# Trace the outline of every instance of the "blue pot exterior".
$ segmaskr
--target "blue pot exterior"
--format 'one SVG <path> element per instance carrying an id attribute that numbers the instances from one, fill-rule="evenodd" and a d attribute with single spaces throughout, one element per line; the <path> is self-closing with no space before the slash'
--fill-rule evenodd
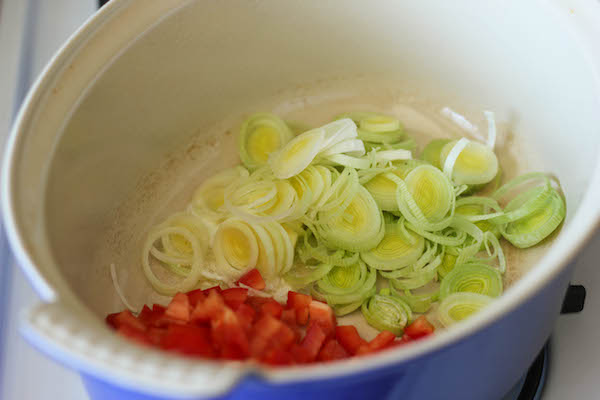
<path id="1" fill-rule="evenodd" d="M 290 384 L 271 384 L 256 376 L 248 376 L 228 394 L 218 400 L 258 399 L 265 400 L 284 398 L 288 400 L 351 400 L 356 399 L 449 400 L 453 399 L 468 400 L 493 400 L 502 398 L 527 370 L 552 332 L 556 318 L 559 314 L 566 289 L 572 273 L 572 265 L 565 269 L 537 294 L 522 305 L 488 327 L 450 346 L 416 359 L 379 369 L 333 379 L 309 381 Z M 125 390 L 90 376 L 83 376 L 84 384 L 93 400 L 117 399 L 122 400 L 157 400 L 165 397 L 151 396 Z"/>

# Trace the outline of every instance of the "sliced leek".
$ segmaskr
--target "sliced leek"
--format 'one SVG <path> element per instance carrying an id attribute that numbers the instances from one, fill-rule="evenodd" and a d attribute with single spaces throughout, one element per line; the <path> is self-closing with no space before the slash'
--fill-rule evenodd
<path id="1" fill-rule="evenodd" d="M 375 292 L 375 285 L 377 274 L 374 270 L 369 269 L 363 262 L 359 262 L 349 267 L 335 267 L 330 270 L 329 273 L 318 281 L 313 289 L 312 293 L 316 298 L 326 300 L 328 304 L 332 305 L 338 316 L 351 312 L 358 308 L 364 300 Z"/>
<path id="2" fill-rule="evenodd" d="M 375 294 L 367 299 L 362 305 L 362 313 L 368 324 L 379 330 L 386 330 L 391 332 L 397 336 L 401 335 L 405 327 L 412 319 L 412 311 L 409 305 L 397 296 L 380 294 Z"/>
<path id="3" fill-rule="evenodd" d="M 498 297 L 503 292 L 502 278 L 500 273 L 495 269 L 483 264 L 472 263 L 457 266 L 443 279 L 440 289 L 440 298 L 444 299 L 453 293 L 462 292 L 468 292 L 482 294 L 491 297 Z"/>
<path id="4" fill-rule="evenodd" d="M 376 173 L 372 178 L 368 180 L 363 184 L 368 191 L 370 192 L 380 208 L 385 211 L 398 211 L 398 204 L 396 199 L 397 183 L 389 178 L 385 173 Z M 392 167 L 386 169 L 381 172 L 388 172 L 393 174 L 404 180 L 408 173 L 423 163 L 421 160 L 402 160 L 394 162 Z"/>
<path id="5" fill-rule="evenodd" d="M 427 313 L 431 308 L 433 303 L 439 300 L 439 294 L 440 292 L 439 285 L 435 285 L 433 288 L 423 292 L 416 293 L 409 290 L 400 291 L 396 290 L 394 286 L 390 287 L 392 293 L 402 299 L 407 304 L 408 304 L 412 311 L 416 313 Z"/>
<path id="6" fill-rule="evenodd" d="M 244 123 L 239 139 L 239 151 L 244 165 L 225 170 L 203 182 L 194 193 L 186 212 L 175 214 L 151 230 L 144 243 L 142 265 L 144 273 L 155 290 L 166 295 L 216 284 L 232 287 L 242 274 L 255 267 L 266 280 L 268 294 L 255 291 L 252 295 L 284 297 L 290 287 L 329 303 L 337 315 L 345 315 L 361 308 L 368 324 L 400 334 L 415 312 L 428 314 L 438 300 L 437 314 L 442 325 L 451 325 L 480 309 L 502 293 L 502 277 L 508 266 L 499 235 L 516 247 L 534 246 L 557 229 L 565 216 L 564 200 L 550 178 L 542 173 L 527 174 L 511 180 L 489 196 L 467 196 L 494 178 L 499 184 L 498 162 L 493 150 L 496 137 L 495 119 L 491 113 L 485 113 L 488 124 L 488 138 L 485 145 L 464 138 L 459 140 L 440 139 L 429 142 L 418 161 L 411 158 L 416 142 L 405 133 L 400 121 L 393 117 L 371 112 L 352 112 L 314 129 L 299 128 L 294 123 L 295 138 L 286 123 L 271 114 L 255 114 Z M 377 277 L 389 286 L 376 294 Z"/>
<path id="7" fill-rule="evenodd" d="M 467 318 L 483 309 L 493 301 L 492 297 L 470 292 L 458 292 L 447 296 L 440 304 L 437 313 L 439 321 L 445 326 L 448 327 Z"/>
<path id="8" fill-rule="evenodd" d="M 396 224 L 386 224 L 385 229 L 385 234 L 383 238 L 376 247 L 369 251 L 360 253 L 361 259 L 371 267 L 378 270 L 391 271 L 406 267 L 417 261 L 423 252 L 424 248 L 424 239 L 420 236 L 412 233 L 408 238 L 401 232 L 400 227 Z"/>
<path id="9" fill-rule="evenodd" d="M 275 115 L 268 113 L 257 113 L 248 118 L 241 126 L 238 142 L 240 157 L 245 166 L 250 169 L 254 169 L 258 167 L 266 164 L 268 159 L 271 154 L 280 149 L 292 139 L 294 135 L 285 122 Z"/>
<path id="10" fill-rule="evenodd" d="M 319 152 L 325 142 L 325 131 L 321 128 L 317 128 L 298 135 L 278 151 L 272 154 L 269 159 L 269 164 L 275 176 L 280 179 L 286 179 L 298 174 L 308 167 Z"/>
<path id="11" fill-rule="evenodd" d="M 246 271 L 255 268 L 259 259 L 259 245 L 253 229 L 246 223 L 240 219 L 230 218 L 220 225 L 214 240 L 213 249 L 218 266 L 227 273 L 241 276 Z"/>
<path id="12" fill-rule="evenodd" d="M 443 147 L 451 141 L 450 139 L 435 139 L 430 141 L 424 149 L 421 155 L 421 158 L 437 168 L 441 170 L 443 166 L 440 159 L 440 155 Z"/>
<path id="13" fill-rule="evenodd" d="M 442 149 L 440 155 L 440 163 L 443 167 L 444 172 L 457 184 L 464 184 L 471 185 L 484 184 L 489 182 L 498 174 L 498 160 L 491 148 L 483 144 L 463 138 L 457 141 L 453 141 L 446 144 Z"/>
<path id="14" fill-rule="evenodd" d="M 333 267 L 331 264 L 323 264 L 311 265 L 303 263 L 304 264 L 297 265 L 283 277 L 294 289 L 301 289 L 324 277 L 330 272 Z"/>
<path id="15" fill-rule="evenodd" d="M 359 186 L 358 191 L 354 197 L 340 214 L 337 210 L 333 210 L 319 213 L 319 217 L 327 221 L 317 225 L 317 230 L 320 236 L 327 247 L 338 248 L 350 251 L 365 251 L 373 248 L 382 240 L 385 230 L 382 215 L 374 200 L 368 191 L 364 187 Z M 335 218 L 327 218 L 327 213 L 333 213 L 337 214 Z"/>
<path id="16" fill-rule="evenodd" d="M 560 225 L 566 214 L 565 204 L 561 196 L 553 189 L 550 197 L 544 206 L 538 209 L 525 217 L 509 223 L 501 229 L 502 234 L 510 243 L 519 248 L 528 248 L 540 242 L 548 236 Z"/>

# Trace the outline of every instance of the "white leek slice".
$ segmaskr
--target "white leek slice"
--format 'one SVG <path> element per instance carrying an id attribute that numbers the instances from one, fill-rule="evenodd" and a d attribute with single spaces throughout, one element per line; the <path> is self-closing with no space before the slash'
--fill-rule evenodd
<path id="1" fill-rule="evenodd" d="M 266 164 L 270 154 L 280 149 L 295 136 L 288 127 L 285 122 L 275 115 L 268 113 L 256 113 L 250 117 L 242 124 L 238 140 L 239 151 L 241 160 L 247 168 L 253 169 Z"/>
<path id="2" fill-rule="evenodd" d="M 240 276 L 246 271 L 256 267 L 259 257 L 259 247 L 256 236 L 253 229 L 246 223 L 239 219 L 231 218 L 221 223 L 217 231 L 213 245 L 213 249 L 218 267 L 229 275 L 235 275 Z"/>
<path id="3" fill-rule="evenodd" d="M 483 309 L 493 301 L 492 297 L 486 296 L 481 294 L 466 292 L 458 292 L 447 296 L 440 304 L 438 310 L 438 319 L 444 326 L 448 327 L 467 318 Z"/>
<path id="4" fill-rule="evenodd" d="M 249 175 L 248 171 L 242 166 L 237 166 L 232 168 L 222 171 L 205 180 L 196 190 L 193 195 L 191 203 L 191 207 L 196 215 L 200 215 L 207 214 L 213 217 L 218 218 L 222 217 L 224 209 L 224 194 L 227 187 L 240 178 L 247 178 Z"/>
<path id="5" fill-rule="evenodd" d="M 328 156 L 322 158 L 333 165 L 343 166 L 358 169 L 367 169 L 371 168 L 371 159 L 363 157 L 362 158 L 354 157 L 342 154 L 336 154 Z"/>
<path id="6" fill-rule="evenodd" d="M 281 179 L 286 179 L 298 174 L 308 167 L 322 148 L 325 137 L 325 132 L 321 127 L 304 133 L 296 137 L 289 142 L 280 150 L 272 154 L 269 160 L 269 164 L 275 176 Z"/>
<path id="7" fill-rule="evenodd" d="M 365 149 L 363 141 L 359 139 L 346 139 L 326 149 L 319 154 L 319 156 L 324 157 L 331 155 L 339 154 L 343 153 L 350 156 L 359 157 L 365 155 Z"/>
<path id="8" fill-rule="evenodd" d="M 465 138 L 463 138 L 458 141 L 453 141 L 445 145 L 442 149 L 440 156 L 441 163 L 444 167 L 444 173 L 452 179 L 456 184 L 460 185 L 464 184 L 471 185 L 484 184 L 489 182 L 498 174 L 498 160 L 492 149 L 480 143 L 470 141 Z"/>
<path id="9" fill-rule="evenodd" d="M 355 123 L 350 118 L 344 118 L 332 122 L 322 126 L 321 128 L 324 132 L 324 138 L 321 150 L 325 151 L 338 144 L 344 141 L 354 139 L 357 137 L 357 128 Z"/>
<path id="10" fill-rule="evenodd" d="M 495 118 L 495 114 L 490 111 L 484 111 L 485 116 L 488 124 L 488 136 L 486 142 L 486 146 L 493 150 L 495 146 L 496 142 L 497 132 Z"/>
<path id="11" fill-rule="evenodd" d="M 412 159 L 412 155 L 411 151 L 402 149 L 396 150 L 384 150 L 375 152 L 375 160 L 378 162 L 388 162 L 393 161 L 408 160 Z"/>
<path id="12" fill-rule="evenodd" d="M 179 226 L 167 226 L 163 225 L 156 226 L 149 234 L 144 243 L 142 254 L 142 264 L 144 274 L 154 289 L 158 292 L 164 295 L 173 295 L 179 292 L 186 292 L 194 288 L 200 279 L 203 277 L 202 264 L 204 260 L 204 255 L 202 249 L 202 245 L 198 239 L 189 229 Z M 189 243 L 191 251 L 191 256 L 189 259 L 189 269 L 186 276 L 182 279 L 175 282 L 166 281 L 158 277 L 155 273 L 150 263 L 150 257 L 156 242 L 165 235 L 176 235 L 182 237 Z"/>

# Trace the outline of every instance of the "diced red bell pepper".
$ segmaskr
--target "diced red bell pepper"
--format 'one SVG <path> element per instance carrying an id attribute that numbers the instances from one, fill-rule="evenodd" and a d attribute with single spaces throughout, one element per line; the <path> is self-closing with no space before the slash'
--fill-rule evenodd
<path id="1" fill-rule="evenodd" d="M 372 340 L 366 345 L 363 345 L 358 349 L 357 354 L 365 354 L 375 352 L 383 349 L 390 346 L 394 341 L 396 337 L 394 334 L 388 331 L 382 331 Z"/>
<path id="2" fill-rule="evenodd" d="M 187 294 L 190 305 L 193 309 L 199 302 L 203 302 L 206 299 L 207 295 L 204 290 L 200 289 L 196 289 L 189 292 Z"/>
<path id="3" fill-rule="evenodd" d="M 247 336 L 242 326 L 239 321 L 235 312 L 228 308 L 224 308 L 220 315 L 215 318 L 211 321 L 211 335 L 213 344 L 220 352 L 222 358 L 240 360 L 249 357 L 249 345 Z"/>
<path id="4" fill-rule="evenodd" d="M 349 357 L 348 353 L 337 340 L 333 339 L 329 339 L 331 340 L 327 341 L 320 351 L 317 358 L 320 361 L 330 361 L 342 359 Z"/>
<path id="5" fill-rule="evenodd" d="M 164 316 L 166 308 L 159 305 L 154 305 L 152 309 L 145 305 L 137 318 L 148 327 L 153 327 L 158 325 L 161 320 Z"/>
<path id="6" fill-rule="evenodd" d="M 298 328 L 297 327 L 296 316 L 295 310 L 291 309 L 286 309 L 282 311 L 280 319 L 287 325 L 294 329 Z"/>
<path id="7" fill-rule="evenodd" d="M 274 334 L 273 340 L 272 347 L 276 348 L 289 349 L 292 344 L 297 340 L 298 336 L 294 330 L 290 327 L 282 323 L 279 329 L 275 335 Z"/>
<path id="8" fill-rule="evenodd" d="M 433 334 L 435 329 L 433 325 L 428 321 L 424 315 L 421 315 L 409 325 L 404 329 L 404 334 L 408 336 L 413 339 L 420 339 Z"/>
<path id="9" fill-rule="evenodd" d="M 237 284 L 243 284 L 248 286 L 256 290 L 264 290 L 266 286 L 265 282 L 257 268 L 251 270 L 244 275 L 238 280 Z"/>
<path id="10" fill-rule="evenodd" d="M 151 327 L 147 329 L 146 335 L 153 345 L 158 346 L 159 346 L 167 332 L 167 329 L 152 327 Z"/>
<path id="11" fill-rule="evenodd" d="M 350 325 L 346 326 L 336 326 L 336 337 L 338 341 L 349 354 L 355 355 L 360 347 L 367 344 L 367 343 L 359 334 L 355 326 Z"/>
<path id="12" fill-rule="evenodd" d="M 254 318 L 256 311 L 250 306 L 246 304 L 241 304 L 235 312 L 241 325 L 246 332 L 251 331 Z"/>
<path id="13" fill-rule="evenodd" d="M 183 293 L 177 293 L 173 298 L 167 308 L 164 315 L 170 318 L 187 322 L 190 320 L 190 304 L 187 295 Z"/>
<path id="14" fill-rule="evenodd" d="M 268 314 L 264 314 L 256 323 L 252 332 L 250 342 L 250 351 L 253 356 L 259 358 L 264 354 L 267 349 L 274 346 L 274 342 L 273 340 L 276 336 L 281 328 L 284 324 L 279 320 Z"/>
<path id="15" fill-rule="evenodd" d="M 198 303 L 192 312 L 190 318 L 191 321 L 200 323 L 207 322 L 216 317 L 221 313 L 226 306 L 222 297 L 217 291 L 213 290 L 208 293 L 207 299 L 203 301 L 205 302 Z"/>
<path id="16" fill-rule="evenodd" d="M 331 337 L 335 336 L 336 319 L 332 308 L 328 305 L 324 303 L 317 301 L 313 300 L 309 305 L 309 311 L 310 319 L 311 323 L 315 322 L 320 326 L 327 337 Z"/>
<path id="17" fill-rule="evenodd" d="M 260 361 L 270 365 L 288 365 L 293 364 L 294 360 L 291 353 L 287 351 L 280 348 L 273 348 L 266 351 L 264 355 L 261 357 Z"/>
<path id="18" fill-rule="evenodd" d="M 273 299 L 271 298 L 261 306 L 261 312 L 263 313 L 267 313 L 278 319 L 281 317 L 283 310 L 283 306 L 279 303 Z"/>
<path id="19" fill-rule="evenodd" d="M 308 308 L 312 300 L 311 296 L 291 291 L 289 291 L 287 301 L 287 309 L 294 309 L 296 314 L 296 320 L 299 325 L 307 325 L 309 317 L 309 312 Z"/>
<path id="20" fill-rule="evenodd" d="M 310 362 L 315 360 L 320 350 L 324 343 L 326 338 L 326 334 L 318 323 L 310 323 L 305 336 L 302 341 L 300 345 L 301 351 L 297 351 L 297 354 L 294 354 L 299 362 Z"/>
<path id="21" fill-rule="evenodd" d="M 118 330 L 123 326 L 127 326 L 138 331 L 142 332 L 146 332 L 146 326 L 143 322 L 139 320 L 128 310 L 125 310 L 119 313 L 110 314 L 106 319 L 107 323 L 114 328 Z"/>
<path id="22" fill-rule="evenodd" d="M 124 324 L 119 327 L 117 331 L 120 334 L 140 344 L 147 345 L 152 345 L 152 342 L 145 333 L 129 325 Z"/>
<path id="23" fill-rule="evenodd" d="M 238 307 L 245 302 L 248 296 L 248 289 L 242 288 L 229 288 L 231 289 L 226 289 L 221 292 L 225 304 L 234 310 L 237 310 Z"/>
<path id="24" fill-rule="evenodd" d="M 247 304 L 254 308 L 255 310 L 256 311 L 260 313 L 262 310 L 262 306 L 266 303 L 271 301 L 272 299 L 267 297 L 253 296 L 248 296 L 246 303 Z"/>
<path id="25" fill-rule="evenodd" d="M 166 350 L 175 351 L 186 355 L 208 357 L 212 358 L 216 356 L 216 352 L 211 343 L 210 329 L 202 326 L 186 325 L 169 325 L 167 332 L 162 339 L 161 343 L 161 347 Z"/>

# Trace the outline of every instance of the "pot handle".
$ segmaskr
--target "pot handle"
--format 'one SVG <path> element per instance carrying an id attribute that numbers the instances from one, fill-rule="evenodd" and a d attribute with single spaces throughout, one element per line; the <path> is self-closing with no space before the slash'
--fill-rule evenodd
<path id="1" fill-rule="evenodd" d="M 248 367 L 238 366 L 227 367 L 223 364 L 190 360 L 170 355 L 133 343 L 110 330 L 96 317 L 82 306 L 58 303 L 41 303 L 27 310 L 22 314 L 20 322 L 20 332 L 29 343 L 58 362 L 87 375 L 122 389 L 147 394 L 189 398 L 210 398 L 228 393 L 249 371 Z"/>
<path id="2" fill-rule="evenodd" d="M 586 295 L 586 288 L 582 285 L 569 285 L 566 292 L 564 300 L 562 305 L 561 314 L 568 314 L 581 312 L 584 308 L 585 301 Z"/>

